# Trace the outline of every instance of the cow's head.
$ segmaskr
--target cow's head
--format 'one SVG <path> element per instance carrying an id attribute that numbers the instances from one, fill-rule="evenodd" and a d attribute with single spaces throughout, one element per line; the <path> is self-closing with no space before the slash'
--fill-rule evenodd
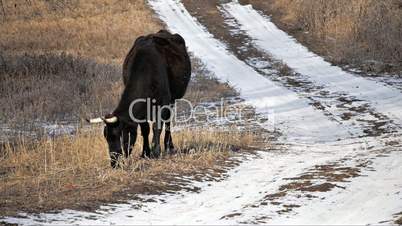
<path id="1" fill-rule="evenodd" d="M 111 159 L 111 163 L 112 167 L 116 167 L 117 161 L 122 152 L 121 140 L 120 139 L 122 132 L 122 127 L 120 122 L 119 121 L 118 117 L 109 114 L 104 117 L 89 119 L 87 119 L 88 122 L 92 124 L 104 123 L 105 124 L 104 131 L 104 136 L 108 144 L 109 152 Z"/>

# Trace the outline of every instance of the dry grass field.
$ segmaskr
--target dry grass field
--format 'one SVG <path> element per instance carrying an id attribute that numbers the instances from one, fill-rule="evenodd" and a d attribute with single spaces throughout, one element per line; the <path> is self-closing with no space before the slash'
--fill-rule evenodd
<path id="1" fill-rule="evenodd" d="M 3 52 L 12 54 L 21 53 L 59 53 L 63 52 L 86 58 L 90 58 L 100 62 L 121 64 L 123 59 L 137 36 L 157 31 L 162 26 L 153 16 L 152 12 L 148 9 L 144 0 L 123 0 L 119 1 L 111 0 L 61 1 L 55 0 L 45 1 L 41 0 L 35 1 L 11 0 L 9 1 L 2 1 L 4 5 L 4 12 L 0 28 L 0 48 Z"/>
<path id="2" fill-rule="evenodd" d="M 0 118 L 0 122 L 15 125 L 21 125 L 28 126 L 34 121 L 45 121 L 50 123 L 63 120 L 68 121 L 76 121 L 89 113 L 98 114 L 104 113 L 111 110 L 116 103 L 122 90 L 121 73 L 120 67 L 116 65 L 99 63 L 89 58 L 85 59 L 72 55 L 52 53 L 45 53 L 47 54 L 35 55 L 26 54 L 22 55 L 9 55 L 4 58 L 5 65 L 0 71 L 0 103 L 1 107 Z"/>
<path id="3" fill-rule="evenodd" d="M 321 0 L 272 0 L 268 1 L 254 0 L 241 0 L 245 3 L 251 3 L 255 8 L 266 11 L 267 15 L 272 15 L 273 19 L 281 28 L 286 30 L 296 37 L 300 41 L 318 53 L 325 56 L 331 61 L 338 64 L 353 64 L 361 67 L 364 71 L 377 73 L 386 72 L 400 72 L 402 69 L 402 2 L 398 0 L 385 0 L 381 1 L 371 0 L 335 0 L 331 1 Z"/>

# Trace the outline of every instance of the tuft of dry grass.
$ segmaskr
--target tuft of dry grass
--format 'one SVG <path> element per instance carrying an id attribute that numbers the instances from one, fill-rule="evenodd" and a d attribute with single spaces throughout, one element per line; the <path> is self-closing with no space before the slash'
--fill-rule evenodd
<path id="1" fill-rule="evenodd" d="M 395 220 L 395 224 L 398 225 L 402 225 L 402 216 L 400 217 L 399 218 Z"/>
<path id="2" fill-rule="evenodd" d="M 187 129 L 173 134 L 175 144 L 179 151 L 175 156 L 165 156 L 161 159 L 155 160 L 144 160 L 139 158 L 142 142 L 137 140 L 134 151 L 130 159 L 123 161 L 120 169 L 114 170 L 110 168 L 107 150 L 107 145 L 99 132 L 81 132 L 74 136 L 64 136 L 53 139 L 46 138 L 34 143 L 27 143 L 21 140 L 17 146 L 6 145 L 0 157 L 0 209 L 1 215 L 12 215 L 22 211 L 30 212 L 56 210 L 64 208 L 90 209 L 95 208 L 102 202 L 118 202 L 126 190 L 133 194 L 147 192 L 159 192 L 164 189 L 180 189 L 169 175 L 188 175 L 204 173 L 210 168 L 221 168 L 216 165 L 219 159 L 226 159 L 230 155 L 230 150 L 249 149 L 254 143 L 256 134 L 234 130 L 224 132 L 204 130 L 200 131 Z"/>
<path id="3" fill-rule="evenodd" d="M 380 62 L 379 66 L 373 70 L 374 72 L 398 70 L 402 70 L 402 3 L 397 0 L 385 0 L 381 1 L 371 0 L 335 0 L 331 1 L 321 0 L 274 0 L 270 1 L 252 0 L 243 0 L 243 2 L 252 4 L 259 9 L 267 10 L 280 25 L 295 35 L 299 40 L 312 47 L 314 51 L 327 56 L 336 63 L 341 63 L 358 64 L 364 67 L 367 64 L 372 65 L 376 61 Z"/>
<path id="4" fill-rule="evenodd" d="M 274 62 L 273 67 L 274 68 L 278 71 L 281 76 L 292 76 L 293 72 L 291 68 L 281 61 L 277 61 L 279 62 Z"/>

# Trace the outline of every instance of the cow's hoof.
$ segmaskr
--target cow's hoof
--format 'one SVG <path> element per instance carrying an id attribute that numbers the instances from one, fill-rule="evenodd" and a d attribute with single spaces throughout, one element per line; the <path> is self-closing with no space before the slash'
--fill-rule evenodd
<path id="1" fill-rule="evenodd" d="M 151 151 L 148 147 L 148 149 L 143 149 L 141 156 L 141 158 L 145 159 L 149 159 L 151 155 Z"/>
<path id="2" fill-rule="evenodd" d="M 120 168 L 120 164 L 119 163 L 115 161 L 116 162 L 111 162 L 111 167 L 114 169 Z"/>
<path id="3" fill-rule="evenodd" d="M 153 147 L 151 151 L 151 158 L 159 158 L 161 153 L 161 149 L 160 146 L 155 146 L 157 147 Z"/>
<path id="4" fill-rule="evenodd" d="M 177 154 L 177 150 L 174 148 L 167 148 L 166 150 L 166 154 L 169 155 L 173 155 Z"/>

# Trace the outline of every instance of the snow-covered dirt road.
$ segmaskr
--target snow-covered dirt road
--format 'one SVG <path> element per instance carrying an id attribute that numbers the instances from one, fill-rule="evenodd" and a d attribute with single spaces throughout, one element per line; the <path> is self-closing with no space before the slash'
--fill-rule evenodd
<path id="1" fill-rule="evenodd" d="M 239 90 L 240 96 L 260 114 L 266 116 L 270 120 L 260 125 L 266 129 L 278 131 L 281 135 L 277 140 L 282 149 L 258 152 L 256 156 L 246 156 L 242 163 L 228 172 L 228 176 L 224 181 L 203 183 L 194 181 L 201 189 L 197 192 L 188 192 L 161 195 L 152 197 L 157 202 L 141 203 L 133 201 L 126 205 L 109 206 L 96 213 L 87 213 L 67 210 L 57 214 L 28 215 L 23 218 L 8 218 L 8 222 L 28 223 L 77 224 L 226 224 L 249 223 L 282 224 L 372 224 L 392 222 L 396 214 L 402 211 L 402 162 L 401 142 L 402 122 L 402 95 L 399 90 L 343 71 L 339 68 L 331 65 L 302 46 L 249 6 L 242 6 L 236 2 L 220 5 L 218 10 L 229 25 L 233 34 L 241 33 L 253 40 L 251 44 L 262 53 L 267 53 L 277 60 L 281 60 L 298 74 L 296 79 L 307 82 L 314 88 L 312 92 L 288 87 L 286 82 L 272 79 L 271 73 L 276 73 L 274 69 L 264 73 L 258 67 L 267 63 L 257 59 L 251 63 L 243 61 L 226 44 L 208 31 L 209 26 L 201 23 L 189 13 L 182 3 L 176 0 L 149 0 L 150 5 L 171 32 L 180 33 L 186 41 L 190 52 L 202 61 L 206 68 L 222 81 L 226 81 Z M 197 13 L 202 14 L 202 9 Z"/>

